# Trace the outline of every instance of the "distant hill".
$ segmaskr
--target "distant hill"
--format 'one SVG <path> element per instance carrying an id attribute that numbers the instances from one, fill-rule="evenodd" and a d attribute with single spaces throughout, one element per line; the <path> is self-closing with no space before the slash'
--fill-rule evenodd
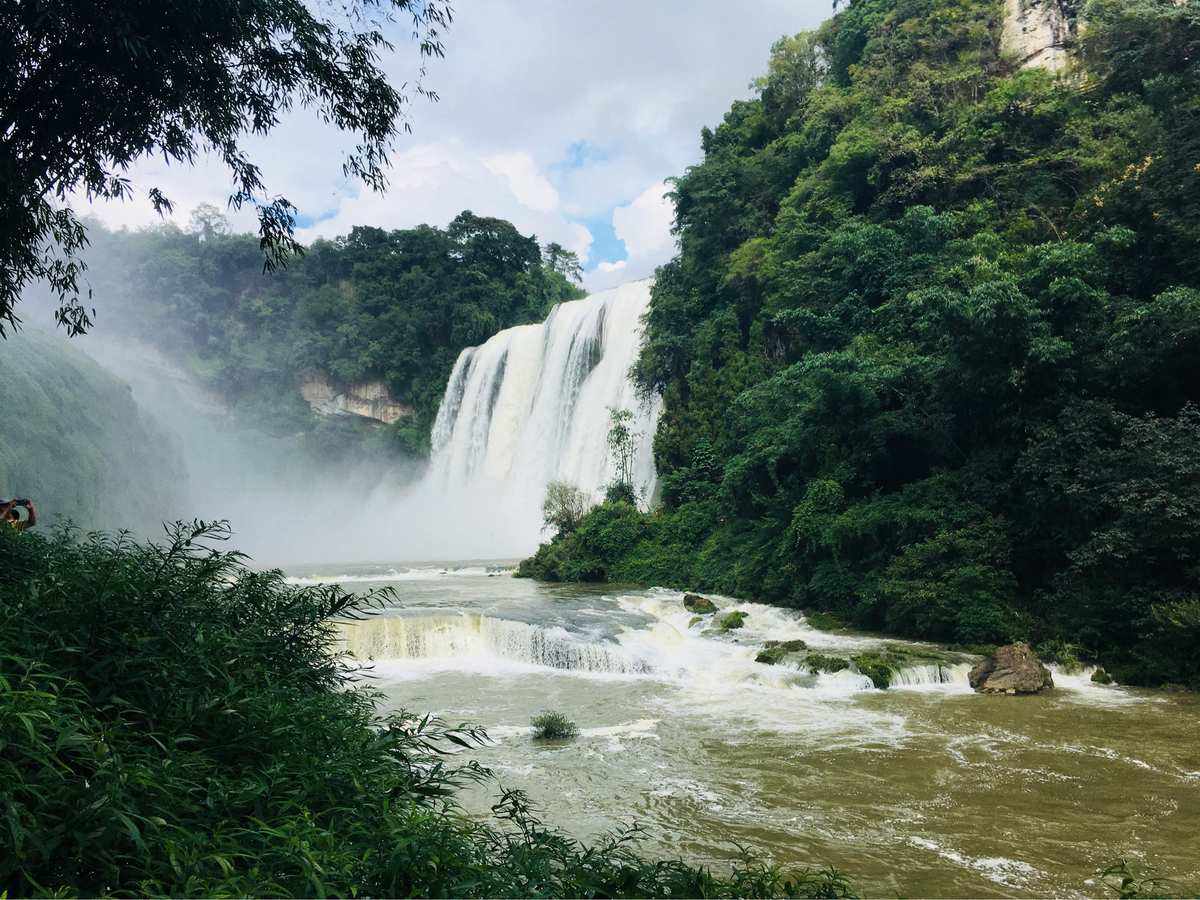
<path id="1" fill-rule="evenodd" d="M 179 508 L 177 489 L 182 473 L 179 451 L 169 438 L 137 409 L 128 386 L 104 370 L 64 338 L 28 329 L 0 344 L 0 495 L 32 497 L 46 526 L 69 518 L 84 528 L 130 528 L 155 533 L 165 512 Z"/>

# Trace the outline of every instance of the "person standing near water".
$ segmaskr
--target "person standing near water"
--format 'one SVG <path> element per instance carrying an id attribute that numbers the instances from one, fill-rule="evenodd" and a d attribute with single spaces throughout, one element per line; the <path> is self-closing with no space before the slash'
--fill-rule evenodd
<path id="1" fill-rule="evenodd" d="M 0 520 L 5 526 L 13 528 L 20 532 L 35 526 L 37 522 L 36 510 L 31 500 L 27 499 L 13 499 L 11 500 L 0 500 Z M 23 520 L 18 511 L 18 507 L 25 507 L 27 514 Z"/>

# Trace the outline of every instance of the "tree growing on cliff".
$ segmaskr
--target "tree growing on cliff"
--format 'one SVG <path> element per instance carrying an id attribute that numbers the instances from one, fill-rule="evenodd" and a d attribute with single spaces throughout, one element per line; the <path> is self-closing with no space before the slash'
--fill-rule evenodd
<path id="1" fill-rule="evenodd" d="M 590 498 L 586 492 L 574 485 L 564 481 L 553 481 L 547 487 L 547 491 L 543 504 L 544 528 L 554 529 L 557 534 L 564 535 L 574 531 L 590 507 Z"/>
<path id="2" fill-rule="evenodd" d="M 634 482 L 634 465 L 640 433 L 632 428 L 633 414 L 631 410 L 612 407 L 610 411 L 610 426 L 607 438 L 614 473 L 614 477 L 607 490 L 606 501 L 623 500 L 636 505 L 637 491 Z"/>
<path id="3" fill-rule="evenodd" d="M 356 136 L 356 147 L 343 159 L 342 172 L 378 191 L 384 187 L 386 156 L 399 125 L 408 131 L 406 86 L 394 87 L 381 67 L 381 57 L 394 49 L 386 34 L 399 14 L 408 18 L 420 59 L 443 55 L 441 36 L 453 13 L 445 0 L 352 0 L 320 7 L 287 0 L 132 0 L 117 4 L 95 0 L 3 1 L 0 5 L 0 42 L 7 50 L 0 72 L 0 335 L 20 322 L 14 309 L 25 286 L 45 280 L 57 301 L 56 319 L 73 335 L 88 330 L 93 313 L 79 300 L 80 252 L 87 243 L 87 231 L 70 206 L 72 196 L 126 200 L 134 192 L 126 170 L 139 158 L 150 155 L 187 165 L 208 151 L 224 162 L 232 177 L 231 208 L 253 203 L 258 212 L 260 243 L 268 269 L 300 249 L 293 236 L 296 209 L 284 196 L 268 196 L 262 171 L 248 156 L 242 143 L 249 134 L 266 134 L 295 106 L 312 109 L 320 119 Z M 172 201 L 155 186 L 146 195 L 160 215 L 171 211 Z M 436 100 L 418 79 L 412 91 Z"/>

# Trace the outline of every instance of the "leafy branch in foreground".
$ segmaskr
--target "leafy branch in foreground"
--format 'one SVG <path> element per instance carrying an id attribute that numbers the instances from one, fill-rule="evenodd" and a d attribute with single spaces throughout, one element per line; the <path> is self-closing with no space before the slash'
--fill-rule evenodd
<path id="1" fill-rule="evenodd" d="M 8 51 L 0 73 L 0 337 L 19 321 L 14 310 L 24 287 L 45 280 L 58 300 L 57 319 L 73 334 L 88 330 L 92 314 L 79 302 L 80 254 L 88 235 L 69 204 L 73 197 L 128 200 L 134 191 L 126 170 L 139 158 L 155 154 L 169 163 L 191 164 L 203 153 L 213 153 L 228 169 L 234 181 L 228 204 L 236 210 L 249 203 L 257 208 L 261 246 L 269 269 L 300 248 L 293 237 L 295 208 L 284 196 L 267 197 L 263 173 L 242 148 L 246 136 L 267 134 L 296 106 L 313 110 L 322 121 L 355 136 L 357 146 L 343 158 L 342 173 L 378 191 L 385 185 L 386 156 L 399 125 L 410 130 L 404 107 L 410 96 L 390 83 L 379 63 L 394 48 L 387 35 L 399 13 L 409 17 L 421 60 L 443 55 L 442 33 L 453 17 L 450 5 L 440 0 L 355 0 L 316 6 L 284 0 L 222 0 L 108 3 L 97 0 L 46 0 L 36 3 L 5 3 L 0 18 L 0 40 Z M 170 213 L 173 202 L 156 186 L 146 193 L 156 212 Z M 415 92 L 436 100 L 418 79 Z"/>
<path id="2" fill-rule="evenodd" d="M 0 781 L 5 787 L 0 845 L 0 882 L 12 895 L 473 896 L 850 896 L 845 877 L 833 871 L 791 873 L 745 861 L 724 877 L 677 860 L 650 863 L 630 848 L 638 829 L 606 835 L 589 847 L 540 823 L 522 794 L 503 793 L 491 820 L 468 817 L 454 802 L 457 787 L 491 778 L 480 764 L 455 765 L 454 753 L 487 740 L 482 730 L 404 713 L 379 717 L 380 695 L 338 645 L 339 621 L 370 616 L 396 599 L 386 590 L 353 596 L 336 586 L 295 587 L 277 571 L 253 572 L 241 555 L 213 546 L 229 534 L 223 523 L 175 525 L 162 545 L 136 543 L 126 534 L 0 535 Z"/>
<path id="3" fill-rule="evenodd" d="M 1153 868 L 1121 858 L 1101 871 L 1100 878 L 1105 887 L 1122 900 L 1191 895 L 1173 882 L 1158 875 Z"/>

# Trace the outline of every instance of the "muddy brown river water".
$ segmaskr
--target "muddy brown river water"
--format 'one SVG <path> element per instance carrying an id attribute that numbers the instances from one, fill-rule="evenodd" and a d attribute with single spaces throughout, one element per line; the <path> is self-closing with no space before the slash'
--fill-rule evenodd
<path id="1" fill-rule="evenodd" d="M 1091 684 L 1087 674 L 1056 673 L 1055 689 L 1035 697 L 981 696 L 970 691 L 963 667 L 906 673 L 906 684 L 879 691 L 854 671 L 819 676 L 753 661 L 764 640 L 802 638 L 817 649 L 856 650 L 880 642 L 876 637 L 817 632 L 796 613 L 731 599 L 718 602 L 748 612 L 745 629 L 728 635 L 703 634 L 675 591 L 551 586 L 515 579 L 484 563 L 440 566 L 315 567 L 296 571 L 297 580 L 338 580 L 357 591 L 389 584 L 397 590 L 395 609 L 344 630 L 351 651 L 375 662 L 375 674 L 391 705 L 485 726 L 495 743 L 472 753 L 506 786 L 525 789 L 547 820 L 582 838 L 636 819 L 645 827 L 644 854 L 681 856 L 722 867 L 743 848 L 785 866 L 834 865 L 848 873 L 864 896 L 1019 896 L 1104 894 L 1096 872 L 1119 857 L 1152 866 L 1182 886 L 1200 887 L 1200 699 Z M 529 718 L 542 709 L 562 710 L 582 731 L 569 743 L 534 742 Z M 494 784 L 463 794 L 466 807 L 484 814 L 497 794 Z"/>

